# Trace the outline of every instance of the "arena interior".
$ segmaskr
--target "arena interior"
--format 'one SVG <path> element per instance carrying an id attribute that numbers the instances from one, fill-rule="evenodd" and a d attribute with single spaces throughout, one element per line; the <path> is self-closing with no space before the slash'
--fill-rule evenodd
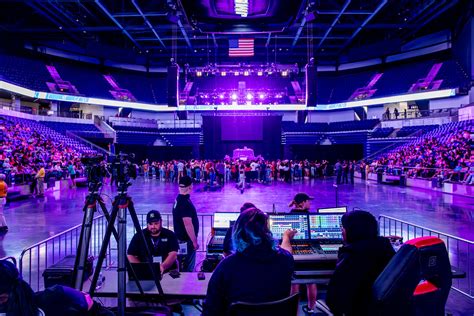
<path id="1" fill-rule="evenodd" d="M 5 1 L 0 4 L 0 258 L 15 257 L 19 276 L 35 292 L 42 292 L 57 284 L 87 292 L 106 315 L 330 315 L 363 315 L 359 305 L 370 315 L 474 315 L 474 27 L 473 1 L 305 0 L 141 0 Z M 397 252 L 376 271 L 370 261 L 379 254 L 375 249 L 354 272 L 373 276 L 363 289 L 346 277 L 344 287 L 355 292 L 346 311 L 341 292 L 333 293 L 338 273 L 348 261 L 345 256 L 356 248 L 348 239 L 348 218 L 368 212 L 377 220 L 378 235 L 389 241 Z M 290 289 L 276 289 L 280 272 L 268 276 L 250 265 L 237 265 L 246 253 L 241 244 L 262 246 L 263 240 L 247 230 L 261 213 L 268 226 L 262 227 L 274 242 L 272 251 L 292 252 L 291 288 L 300 288 L 297 298 L 290 298 Z M 152 223 L 161 223 L 180 244 L 160 257 L 159 265 L 133 262 L 130 244 L 135 233 L 139 242 L 141 227 L 149 235 Z M 9 308 L 13 296 L 0 285 L 0 314 L 15 315 Z M 227 254 L 223 241 L 227 230 L 234 247 Z M 89 311 L 62 312 L 57 315 L 100 315 Z M 176 272 L 165 260 L 172 253 L 177 257 Z M 285 249 L 286 229 L 297 229 Z M 255 207 L 240 214 L 241 207 L 250 201 Z M 187 206 L 178 206 L 182 196 L 191 196 Z M 195 263 L 186 269 L 189 254 L 195 253 Z M 314 221 L 336 221 L 324 229 Z M 268 262 L 267 272 L 273 271 L 275 262 Z"/>

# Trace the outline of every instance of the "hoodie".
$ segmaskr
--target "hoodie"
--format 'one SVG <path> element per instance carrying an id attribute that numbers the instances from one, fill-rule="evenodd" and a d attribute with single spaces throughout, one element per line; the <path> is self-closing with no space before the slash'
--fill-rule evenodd
<path id="1" fill-rule="evenodd" d="M 292 255 L 284 249 L 278 248 L 275 250 L 267 246 L 259 245 L 261 246 L 251 246 L 240 253 L 236 253 L 227 257 L 218 265 L 209 282 L 206 300 L 204 304 L 203 312 L 203 316 L 220 316 L 227 315 L 230 304 L 237 301 L 254 302 L 264 302 L 278 300 L 290 296 L 291 282 L 294 270 L 294 263 Z"/>
<path id="2" fill-rule="evenodd" d="M 360 240 L 344 246 L 340 248 L 338 255 L 338 262 L 334 273 L 329 283 L 327 293 L 326 303 L 334 315 L 370 315 L 370 305 L 372 297 L 372 286 L 376 279 L 384 269 L 395 253 L 388 239 L 383 237 L 378 237 L 374 239 Z"/>

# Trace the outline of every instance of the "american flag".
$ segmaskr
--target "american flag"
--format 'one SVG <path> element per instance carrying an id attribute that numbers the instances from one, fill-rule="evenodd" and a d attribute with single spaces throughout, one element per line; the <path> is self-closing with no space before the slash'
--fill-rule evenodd
<path id="1" fill-rule="evenodd" d="M 229 42 L 229 57 L 249 57 L 254 56 L 254 39 L 252 38 L 249 38 L 245 39 L 230 39 Z"/>

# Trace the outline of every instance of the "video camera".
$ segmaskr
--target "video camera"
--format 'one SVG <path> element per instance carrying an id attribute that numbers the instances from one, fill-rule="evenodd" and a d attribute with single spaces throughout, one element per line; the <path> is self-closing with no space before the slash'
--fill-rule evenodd
<path id="1" fill-rule="evenodd" d="M 101 183 L 103 178 L 107 175 L 105 159 L 103 155 L 94 155 L 92 156 L 86 156 L 81 158 L 81 162 L 85 167 L 87 178 L 88 183 L 91 190 L 97 184 Z"/>
<path id="2" fill-rule="evenodd" d="M 121 152 L 116 155 L 113 161 L 112 166 L 113 173 L 116 177 L 119 186 L 125 185 L 125 188 L 130 185 L 130 179 L 136 179 L 137 175 L 137 171 L 135 165 L 131 162 L 135 157 L 134 153 L 126 154 Z"/>

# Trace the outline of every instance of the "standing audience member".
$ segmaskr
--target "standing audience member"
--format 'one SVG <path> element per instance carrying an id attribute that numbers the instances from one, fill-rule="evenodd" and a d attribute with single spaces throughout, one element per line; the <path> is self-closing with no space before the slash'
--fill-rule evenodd
<path id="1" fill-rule="evenodd" d="M 376 279 L 394 255 L 394 251 L 388 239 L 384 237 L 380 237 L 378 233 L 378 225 L 377 221 L 373 215 L 365 211 L 353 211 L 343 215 L 341 220 L 344 246 L 339 249 L 338 258 L 338 263 L 329 283 L 327 293 L 326 302 L 334 315 L 345 315 L 349 316 L 356 315 L 369 315 L 370 311 L 369 307 L 372 295 L 372 286 Z"/>
<path id="2" fill-rule="evenodd" d="M 0 234 L 8 232 L 8 228 L 4 214 L 4 207 L 6 203 L 7 193 L 8 187 L 5 181 L 6 177 L 5 174 L 0 174 Z"/>
<path id="3" fill-rule="evenodd" d="M 44 186 L 45 170 L 43 166 L 41 165 L 40 164 L 40 168 L 35 176 L 35 177 L 37 181 L 38 193 L 38 197 L 43 197 L 44 195 Z"/>
<path id="4" fill-rule="evenodd" d="M 218 316 L 227 315 L 232 302 L 242 301 L 256 303 L 272 301 L 283 299 L 290 295 L 292 277 L 294 270 L 294 261 L 292 256 L 286 249 L 295 231 L 287 230 L 284 234 L 281 248 L 276 246 L 268 224 L 268 216 L 258 209 L 252 208 L 243 212 L 237 220 L 233 229 L 232 239 L 236 253 L 229 256 L 220 262 L 210 279 L 206 298 L 203 308 L 203 316 Z"/>
<path id="5" fill-rule="evenodd" d="M 180 249 L 185 250 L 183 254 L 180 250 L 181 271 L 188 272 L 194 272 L 196 252 L 199 248 L 198 240 L 199 224 L 196 209 L 190 199 L 190 194 L 192 191 L 192 179 L 187 176 L 183 176 L 179 182 L 179 194 L 177 197 L 173 207 L 173 221 L 176 235 L 180 244 Z"/>

